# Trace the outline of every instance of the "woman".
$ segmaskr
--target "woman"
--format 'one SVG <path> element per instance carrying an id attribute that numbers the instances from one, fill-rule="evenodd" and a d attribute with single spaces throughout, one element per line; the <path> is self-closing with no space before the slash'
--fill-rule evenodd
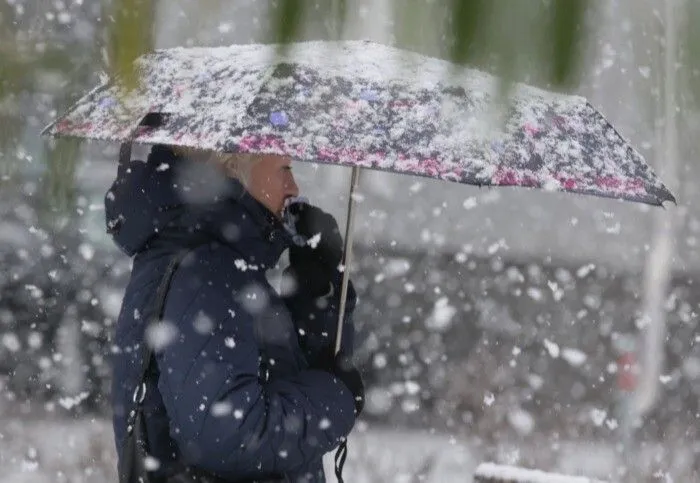
<path id="1" fill-rule="evenodd" d="M 105 200 L 108 230 L 121 250 L 134 257 L 131 277 L 125 293 L 115 337 L 113 403 L 115 437 L 120 458 L 142 365 L 142 345 L 145 340 L 155 353 L 148 370 L 143 404 L 153 480 L 159 481 L 182 464 L 230 482 L 252 480 L 325 482 L 321 457 L 338 446 L 349 433 L 363 405 L 364 391 L 358 371 L 350 364 L 353 325 L 348 320 L 342 357 L 334 357 L 332 351 L 338 314 L 341 274 L 342 242 L 335 219 L 314 206 L 300 205 L 292 231 L 283 224 L 286 202 L 299 194 L 288 157 L 269 155 L 226 156 L 154 146 L 146 162 L 133 161 L 122 167 Z M 161 321 L 149 326 L 156 290 L 172 258 L 184 250 L 188 252 L 173 275 L 165 298 Z M 289 274 L 295 282 L 281 296 L 270 286 L 264 274 L 290 248 Z M 293 244 L 293 229 L 304 238 L 320 239 L 319 244 Z M 356 298 L 350 289 L 346 314 L 351 316 Z"/>

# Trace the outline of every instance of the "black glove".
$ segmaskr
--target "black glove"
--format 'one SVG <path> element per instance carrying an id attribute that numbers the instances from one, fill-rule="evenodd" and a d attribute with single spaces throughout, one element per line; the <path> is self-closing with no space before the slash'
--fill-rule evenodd
<path id="1" fill-rule="evenodd" d="M 292 246 L 289 253 L 290 265 L 291 270 L 299 285 L 315 297 L 321 296 L 329 292 L 329 285 L 334 279 L 342 260 L 343 248 L 343 240 L 337 223 L 333 216 L 314 206 L 306 203 L 295 203 L 289 207 L 290 213 L 295 218 L 295 226 L 298 233 L 311 242 L 303 246 Z"/>
<path id="2" fill-rule="evenodd" d="M 365 401 L 365 393 L 364 384 L 360 372 L 354 365 L 350 357 L 340 354 L 336 356 L 331 355 L 331 352 L 327 352 L 324 356 L 318 358 L 313 368 L 329 372 L 342 382 L 350 391 L 353 396 L 355 407 L 355 416 L 359 416 L 364 407 Z"/>

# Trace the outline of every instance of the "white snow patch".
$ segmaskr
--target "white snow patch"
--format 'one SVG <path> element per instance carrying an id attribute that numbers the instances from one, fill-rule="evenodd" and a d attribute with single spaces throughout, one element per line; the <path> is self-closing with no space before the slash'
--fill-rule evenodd
<path id="1" fill-rule="evenodd" d="M 78 248 L 78 251 L 83 258 L 87 261 L 91 261 L 94 257 L 95 251 L 94 247 L 86 243 L 81 243 Z"/>
<path id="2" fill-rule="evenodd" d="M 241 259 L 236 259 L 234 262 L 235 267 L 239 270 L 243 272 L 246 272 L 247 270 L 256 271 L 258 270 L 258 265 L 248 264 L 245 260 Z"/>
<path id="3" fill-rule="evenodd" d="M 476 469 L 475 476 L 484 479 L 489 479 L 493 481 L 537 483 L 603 483 L 602 481 L 584 477 L 563 475 L 565 474 L 543 472 L 545 471 L 527 469 L 519 467 L 503 465 L 488 462 L 482 463 Z"/>
<path id="4" fill-rule="evenodd" d="M 590 263 L 592 264 L 588 264 L 581 267 L 577 270 L 576 274 L 578 278 L 585 278 L 588 274 L 589 276 L 590 272 L 596 268 L 595 264 Z"/>
<path id="5" fill-rule="evenodd" d="M 559 346 L 555 343 L 547 339 L 546 339 L 542 342 L 552 358 L 558 358 L 560 354 L 560 350 Z"/>
<path id="6" fill-rule="evenodd" d="M 394 398 L 392 393 L 384 388 L 378 387 L 368 389 L 366 396 L 366 409 L 369 414 L 380 415 L 386 414 L 392 409 Z"/>
<path id="7" fill-rule="evenodd" d="M 463 203 L 463 208 L 467 210 L 470 210 L 478 206 L 477 198 L 473 197 L 468 197 Z"/>
<path id="8" fill-rule="evenodd" d="M 405 386 L 406 384 L 406 393 L 410 395 L 415 395 L 419 393 L 420 391 L 420 385 L 414 381 L 406 381 Z"/>
<path id="9" fill-rule="evenodd" d="M 578 349 L 572 348 L 564 348 L 561 352 L 562 359 L 566 361 L 571 365 L 575 367 L 579 367 L 585 363 L 587 359 L 587 355 L 583 352 Z"/>
<path id="10" fill-rule="evenodd" d="M 535 301 L 538 302 L 542 301 L 543 297 L 543 291 L 536 287 L 529 287 L 527 290 L 527 295 Z"/>
<path id="11" fill-rule="evenodd" d="M 222 417 L 231 414 L 233 409 L 231 403 L 227 401 L 220 401 L 212 404 L 211 409 L 211 414 L 216 417 Z"/>
<path id="12" fill-rule="evenodd" d="M 543 385 L 544 383 L 544 379 L 540 376 L 536 374 L 529 374 L 527 377 L 528 383 L 532 389 L 536 390 L 540 389 Z"/>
<path id="13" fill-rule="evenodd" d="M 411 269 L 411 265 L 408 259 L 402 258 L 398 258 L 396 259 L 392 259 L 387 262 L 383 270 L 384 275 L 389 278 L 395 278 L 400 277 L 406 274 Z"/>
<path id="14" fill-rule="evenodd" d="M 173 323 L 166 321 L 161 321 L 152 324 L 147 327 L 145 335 L 146 341 L 153 350 L 158 351 L 163 349 L 173 342 L 177 336 L 178 332 L 177 328 Z"/>
<path id="15" fill-rule="evenodd" d="M 593 408 L 590 413 L 591 418 L 594 424 L 599 427 L 603 425 L 607 416 L 607 411 L 601 409 L 595 408 Z"/>
<path id="16" fill-rule="evenodd" d="M 152 456 L 148 455 L 144 460 L 144 464 L 145 468 L 149 471 L 155 471 L 159 469 L 160 467 L 160 461 L 156 458 Z"/>
<path id="17" fill-rule="evenodd" d="M 449 304 L 449 299 L 446 297 L 441 297 L 435 304 L 432 313 L 426 320 L 426 326 L 428 329 L 439 330 L 446 330 L 451 324 L 453 318 L 457 311 L 455 307 Z"/>
<path id="18" fill-rule="evenodd" d="M 79 405 L 89 396 L 89 392 L 82 392 L 76 396 L 72 397 L 63 397 L 59 398 L 58 403 L 59 405 L 68 410 Z"/>
<path id="19" fill-rule="evenodd" d="M 520 408 L 516 408 L 508 412 L 507 417 L 510 424 L 519 434 L 524 435 L 531 434 L 535 427 L 535 421 L 533 416 L 528 412 Z"/>
<path id="20" fill-rule="evenodd" d="M 554 300 L 556 301 L 560 301 L 562 299 L 564 292 L 559 286 L 557 282 L 551 280 L 547 282 L 548 286 L 552 292 Z"/>
<path id="21" fill-rule="evenodd" d="M 321 235 L 322 234 L 318 233 L 317 234 L 311 237 L 307 240 L 307 246 L 308 244 L 311 248 L 316 249 L 321 240 Z"/>
<path id="22" fill-rule="evenodd" d="M 231 32 L 233 28 L 232 24 L 228 22 L 224 22 L 224 23 L 219 24 L 218 29 L 219 33 L 224 34 Z"/>
<path id="23" fill-rule="evenodd" d="M 18 352 L 21 348 L 21 344 L 19 339 L 16 334 L 12 333 L 3 334 L 2 342 L 6 349 L 12 352 Z"/>
<path id="24" fill-rule="evenodd" d="M 214 326 L 213 320 L 208 316 L 204 313 L 200 312 L 193 323 L 193 326 L 196 332 L 203 335 L 211 334 L 213 330 Z"/>

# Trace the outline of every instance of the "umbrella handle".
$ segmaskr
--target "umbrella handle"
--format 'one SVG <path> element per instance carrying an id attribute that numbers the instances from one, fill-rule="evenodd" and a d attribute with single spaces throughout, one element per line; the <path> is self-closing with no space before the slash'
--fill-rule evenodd
<path id="1" fill-rule="evenodd" d="M 341 289 L 340 303 L 335 345 L 335 354 L 339 353 L 341 346 L 344 320 L 349 282 L 349 265 L 351 261 L 352 249 L 352 240 L 355 209 L 355 191 L 359 185 L 360 171 L 360 167 L 353 167 L 352 171 L 346 222 L 346 229 L 344 241 L 343 259 L 341 263 L 343 268 L 343 275 Z"/>

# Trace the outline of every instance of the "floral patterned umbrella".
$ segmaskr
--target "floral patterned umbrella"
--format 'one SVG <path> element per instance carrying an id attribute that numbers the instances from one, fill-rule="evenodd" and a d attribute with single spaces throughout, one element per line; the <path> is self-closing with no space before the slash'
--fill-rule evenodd
<path id="1" fill-rule="evenodd" d="M 292 44 L 286 56 L 278 58 L 276 45 L 239 45 L 215 48 L 179 48 L 155 51 L 136 61 L 143 80 L 139 91 L 123 94 L 118 83 L 106 83 L 80 99 L 72 109 L 45 129 L 45 133 L 124 142 L 161 143 L 230 152 L 251 152 L 285 154 L 300 160 L 393 171 L 477 185 L 533 187 L 624 199 L 657 205 L 676 200 L 636 151 L 594 107 L 581 97 L 556 94 L 517 84 L 509 106 L 499 110 L 494 100 L 498 98 L 498 79 L 475 70 L 458 70 L 448 62 L 367 41 L 311 42 Z M 138 126 L 148 113 L 161 113 L 158 125 Z"/>
<path id="2" fill-rule="evenodd" d="M 499 80 L 482 72 L 462 68 L 448 62 L 365 41 L 293 43 L 281 58 L 276 45 L 239 45 L 215 48 L 179 48 L 157 51 L 136 60 L 142 83 L 137 91 L 125 93 L 118 82 L 103 84 L 78 101 L 74 107 L 46 128 L 43 133 L 128 143 L 165 144 L 228 152 L 284 154 L 300 160 L 353 167 L 351 194 L 358 184 L 361 167 L 384 170 L 483 186 L 520 186 L 595 195 L 659 205 L 676 200 L 635 150 L 591 104 L 581 97 L 557 94 L 519 84 L 515 86 L 507 108 L 497 108 Z M 344 275 L 335 350 L 340 348 L 349 270 Z M 354 205 L 350 196 L 343 263 L 349 264 Z"/>

